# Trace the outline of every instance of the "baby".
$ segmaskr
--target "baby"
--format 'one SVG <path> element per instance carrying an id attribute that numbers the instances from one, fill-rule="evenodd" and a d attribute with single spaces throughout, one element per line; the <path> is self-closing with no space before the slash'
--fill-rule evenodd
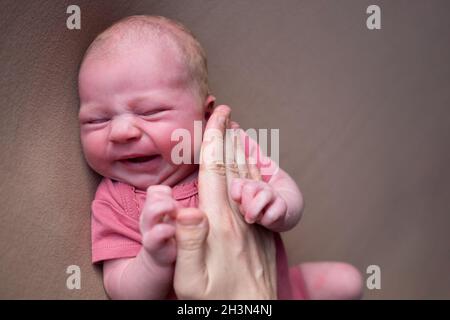
<path id="1" fill-rule="evenodd" d="M 117 299 L 155 299 L 176 298 L 173 289 L 173 276 L 176 257 L 175 231 L 176 207 L 198 207 L 197 178 L 199 166 L 194 163 L 175 164 L 171 157 L 173 147 L 178 143 L 170 138 L 175 129 L 187 129 L 194 137 L 194 121 L 202 121 L 204 126 L 214 107 L 215 99 L 208 90 L 206 59 L 204 51 L 193 35 L 182 25 L 166 18 L 154 16 L 132 16 L 118 22 L 99 35 L 85 53 L 79 72 L 79 89 L 80 105 L 79 116 L 81 140 L 85 158 L 91 168 L 104 177 L 97 190 L 92 206 L 92 263 L 103 262 L 104 284 L 109 297 Z M 232 181 L 230 196 L 238 204 L 246 222 L 260 224 L 276 233 L 278 298 L 283 299 L 295 298 L 303 283 L 298 279 L 293 284 L 284 248 L 278 233 L 293 228 L 299 221 L 303 207 L 302 196 L 294 181 L 283 170 L 279 169 L 264 175 L 262 181 L 236 179 Z M 192 144 L 192 155 L 198 153 L 199 146 Z M 247 156 L 256 156 L 257 146 Z"/>

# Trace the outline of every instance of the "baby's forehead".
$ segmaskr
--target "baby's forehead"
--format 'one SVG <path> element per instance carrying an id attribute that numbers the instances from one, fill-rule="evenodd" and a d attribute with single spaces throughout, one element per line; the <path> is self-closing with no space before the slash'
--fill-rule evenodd
<path id="1" fill-rule="evenodd" d="M 101 34 L 92 42 L 84 57 L 92 56 L 103 57 L 110 57 L 128 52 L 131 50 L 148 50 L 148 54 L 155 50 L 162 50 L 166 52 L 171 52 L 172 55 L 180 60 L 184 58 L 186 47 L 184 44 L 188 42 L 186 35 L 167 24 L 163 27 L 160 25 L 133 25 L 115 25 L 105 31 Z"/>
<path id="2" fill-rule="evenodd" d="M 80 67 L 79 78 L 79 84 L 88 81 L 97 73 L 104 68 L 123 69 L 130 63 L 134 65 L 142 65 L 141 61 L 149 66 L 154 64 L 162 66 L 166 76 L 174 81 L 178 84 L 186 85 L 197 84 L 196 79 L 194 75 L 197 70 L 196 57 L 200 57 L 203 55 L 196 51 L 197 47 L 191 43 L 195 40 L 189 33 L 172 26 L 161 28 L 151 25 L 143 24 L 137 27 L 129 25 L 121 25 L 119 22 L 118 25 L 114 25 L 98 35 L 86 51 Z"/>

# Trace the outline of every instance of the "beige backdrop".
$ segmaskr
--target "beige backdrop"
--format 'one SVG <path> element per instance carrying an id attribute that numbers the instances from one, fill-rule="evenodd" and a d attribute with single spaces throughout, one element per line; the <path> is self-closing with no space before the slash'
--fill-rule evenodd
<path id="1" fill-rule="evenodd" d="M 81 56 L 96 33 L 121 17 L 134 14 L 159 14 L 180 20 L 195 32 L 208 52 L 212 88 L 220 102 L 234 107 L 234 116 L 246 128 L 280 128 L 281 164 L 298 182 L 306 198 L 306 211 L 301 225 L 284 235 L 291 263 L 319 260 L 343 260 L 354 264 L 364 273 L 368 265 L 380 265 L 382 273 L 382 290 L 366 290 L 365 298 L 450 298 L 450 252 L 449 248 L 450 200 L 450 41 L 450 1 L 298 1 L 221 1 L 217 0 L 175 1 L 32 1 L 0 0 L 0 137 L 1 224 L 0 247 L 0 298 L 105 298 L 100 271 L 90 265 L 90 204 L 98 179 L 84 163 L 78 140 L 76 78 Z M 382 30 L 370 31 L 365 26 L 367 6 L 374 2 L 382 8 Z M 66 30 L 66 9 L 69 4 L 79 4 L 82 13 L 81 30 Z M 70 265 L 79 265 L 82 273 L 81 290 L 67 290 L 65 269 Z"/>

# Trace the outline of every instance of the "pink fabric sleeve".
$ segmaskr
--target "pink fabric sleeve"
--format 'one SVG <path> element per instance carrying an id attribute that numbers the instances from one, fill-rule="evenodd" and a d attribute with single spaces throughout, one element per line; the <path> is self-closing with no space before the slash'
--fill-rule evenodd
<path id="1" fill-rule="evenodd" d="M 139 230 L 139 220 L 137 211 L 132 209 L 134 205 L 129 203 L 125 194 L 131 190 L 124 190 L 128 187 L 123 184 L 104 178 L 98 187 L 92 206 L 91 234 L 92 240 L 92 262 L 95 263 L 105 260 L 128 257 L 133 257 L 137 255 L 141 247 L 141 236 Z"/>

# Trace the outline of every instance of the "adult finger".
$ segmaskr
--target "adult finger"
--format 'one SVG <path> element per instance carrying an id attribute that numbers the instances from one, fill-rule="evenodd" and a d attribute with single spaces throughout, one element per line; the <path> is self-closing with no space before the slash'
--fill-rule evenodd
<path id="1" fill-rule="evenodd" d="M 208 214 L 219 214 L 228 203 L 226 176 L 226 172 L 224 158 L 224 140 L 226 125 L 230 115 L 231 110 L 228 106 L 222 105 L 216 108 L 206 124 L 204 136 L 201 147 L 200 157 L 199 184 L 199 196 L 200 200 L 199 207 L 202 211 Z"/>
<path id="2" fill-rule="evenodd" d="M 207 237 L 209 230 L 208 220 L 205 214 L 199 210 L 194 208 L 187 208 L 185 209 L 180 209 L 177 215 L 176 240 L 177 244 L 177 259 L 174 280 L 175 291 L 180 299 L 188 298 L 193 299 L 204 291 L 208 282 L 208 276 L 206 264 Z"/>
<path id="3" fill-rule="evenodd" d="M 242 178 L 246 179 L 250 178 L 249 169 L 247 164 L 247 160 L 245 155 L 245 151 L 242 142 L 242 140 L 245 135 L 242 129 L 239 128 L 234 130 L 235 134 L 234 148 L 235 158 L 238 168 L 239 177 Z"/>
<path id="4" fill-rule="evenodd" d="M 224 167 L 223 151 L 224 145 L 224 138 L 227 122 L 229 118 L 231 110 L 228 106 L 222 105 L 215 108 L 206 125 L 203 137 L 200 154 L 200 169 L 206 171 L 211 171 L 223 175 L 225 174 Z"/>

